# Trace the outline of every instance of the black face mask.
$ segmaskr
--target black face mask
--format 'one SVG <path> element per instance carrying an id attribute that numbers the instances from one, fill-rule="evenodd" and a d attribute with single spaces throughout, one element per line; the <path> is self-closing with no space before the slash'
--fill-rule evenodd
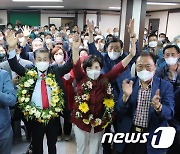
<path id="1" fill-rule="evenodd" d="M 3 58 L 7 55 L 4 53 L 0 53 L 0 60 L 5 59 Z"/>

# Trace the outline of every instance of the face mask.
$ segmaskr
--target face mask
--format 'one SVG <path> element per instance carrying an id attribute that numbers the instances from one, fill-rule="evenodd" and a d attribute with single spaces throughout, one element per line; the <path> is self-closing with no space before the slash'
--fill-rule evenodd
<path id="1" fill-rule="evenodd" d="M 177 43 L 177 45 L 180 49 L 180 43 Z"/>
<path id="2" fill-rule="evenodd" d="M 69 33 L 71 32 L 66 32 L 67 35 L 71 34 Z"/>
<path id="3" fill-rule="evenodd" d="M 152 41 L 150 42 L 149 43 L 149 47 L 152 47 L 153 48 L 157 46 L 157 41 Z"/>
<path id="4" fill-rule="evenodd" d="M 114 35 L 115 36 L 117 37 L 119 34 L 119 32 L 115 32 Z"/>
<path id="5" fill-rule="evenodd" d="M 137 72 L 137 77 L 138 75 L 139 79 L 144 81 L 145 82 L 153 78 L 154 74 L 154 71 L 151 72 L 146 70 L 141 70 L 143 71 Z"/>
<path id="6" fill-rule="evenodd" d="M 69 41 L 71 44 L 73 42 L 73 38 L 70 38 Z"/>
<path id="7" fill-rule="evenodd" d="M 81 39 L 84 39 L 84 36 L 81 36 Z"/>
<path id="8" fill-rule="evenodd" d="M 147 31 L 144 31 L 144 35 L 148 34 Z"/>
<path id="9" fill-rule="evenodd" d="M 21 44 L 24 40 L 24 37 L 22 37 L 18 39 L 20 43 L 21 41 Z"/>
<path id="10" fill-rule="evenodd" d="M 88 46 L 88 40 L 84 40 L 83 42 L 84 46 Z"/>
<path id="11" fill-rule="evenodd" d="M 3 58 L 7 55 L 4 53 L 0 53 L 0 59 L 5 59 Z"/>
<path id="12" fill-rule="evenodd" d="M 46 30 L 45 30 L 46 33 L 50 31 Z"/>
<path id="13" fill-rule="evenodd" d="M 0 36 L 0 40 L 3 40 L 4 37 L 2 36 Z"/>
<path id="14" fill-rule="evenodd" d="M 101 49 L 104 49 L 104 44 L 102 43 L 100 43 Z"/>
<path id="15" fill-rule="evenodd" d="M 49 62 L 36 62 L 36 66 L 39 71 L 43 72 L 47 70 L 49 66 Z"/>
<path id="16" fill-rule="evenodd" d="M 20 54 L 16 54 L 17 60 L 21 59 L 20 58 Z"/>
<path id="17" fill-rule="evenodd" d="M 40 33 L 37 31 L 35 31 L 34 34 L 37 35 Z"/>
<path id="18" fill-rule="evenodd" d="M 159 41 L 161 42 L 166 39 L 164 38 L 159 38 Z"/>
<path id="19" fill-rule="evenodd" d="M 96 34 L 99 30 L 97 27 L 95 30 Z"/>
<path id="20" fill-rule="evenodd" d="M 87 72 L 87 76 L 90 78 L 94 80 L 98 78 L 100 75 L 100 71 L 96 70 L 90 70 L 88 71 Z"/>
<path id="21" fill-rule="evenodd" d="M 20 28 L 15 28 L 16 31 L 20 30 L 18 29 Z"/>
<path id="22" fill-rule="evenodd" d="M 64 57 L 61 55 L 55 55 L 54 58 L 57 63 L 60 63 L 64 61 Z"/>
<path id="23" fill-rule="evenodd" d="M 179 58 L 168 57 L 170 58 L 165 58 L 166 63 L 169 65 L 175 65 L 177 63 L 178 59 Z"/>
<path id="24" fill-rule="evenodd" d="M 52 42 L 52 40 L 50 39 L 46 39 L 46 43 L 48 44 Z"/>
<path id="25" fill-rule="evenodd" d="M 8 29 L 12 29 L 12 27 L 10 26 L 8 26 Z"/>
<path id="26" fill-rule="evenodd" d="M 167 45 L 168 44 L 163 44 L 163 47 L 164 49 Z"/>
<path id="27" fill-rule="evenodd" d="M 119 58 L 121 56 L 121 52 L 117 52 L 111 51 L 112 52 L 108 52 L 108 56 L 109 56 L 111 60 L 115 60 Z"/>

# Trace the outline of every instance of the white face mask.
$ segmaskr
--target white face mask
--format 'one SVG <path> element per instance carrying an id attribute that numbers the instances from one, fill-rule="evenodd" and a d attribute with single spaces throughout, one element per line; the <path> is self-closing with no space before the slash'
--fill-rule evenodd
<path id="1" fill-rule="evenodd" d="M 64 61 L 64 57 L 61 55 L 54 55 L 54 58 L 57 63 L 60 63 Z"/>
<path id="2" fill-rule="evenodd" d="M 20 54 L 16 54 L 17 60 L 20 60 Z"/>
<path id="3" fill-rule="evenodd" d="M 104 49 L 104 44 L 102 43 L 100 43 L 101 49 Z"/>
<path id="4" fill-rule="evenodd" d="M 36 62 L 36 66 L 39 71 L 43 72 L 47 70 L 49 66 L 49 62 Z"/>
<path id="5" fill-rule="evenodd" d="M 180 43 L 177 43 L 177 45 L 180 49 Z"/>
<path id="6" fill-rule="evenodd" d="M 34 34 L 37 35 L 40 33 L 37 31 L 35 31 Z"/>
<path id="7" fill-rule="evenodd" d="M 159 41 L 161 42 L 166 39 L 164 38 L 159 38 Z"/>
<path id="8" fill-rule="evenodd" d="M 87 76 L 92 79 L 95 80 L 100 76 L 100 71 L 96 70 L 88 70 L 87 72 Z"/>
<path id="9" fill-rule="evenodd" d="M 178 59 L 179 58 L 168 57 L 170 58 L 165 58 L 166 63 L 169 65 L 175 65 L 177 63 Z"/>
<path id="10" fill-rule="evenodd" d="M 151 72 L 146 70 L 141 70 L 143 71 L 137 72 L 137 77 L 138 75 L 139 79 L 144 81 L 145 82 L 153 78 L 154 74 L 154 71 Z"/>
<path id="11" fill-rule="evenodd" d="M 82 41 L 84 38 L 83 34 L 81 37 Z"/>
<path id="12" fill-rule="evenodd" d="M 112 52 L 108 52 L 108 56 L 109 56 L 111 60 L 115 60 L 119 58 L 121 56 L 121 52 L 117 52 L 111 51 Z"/>
<path id="13" fill-rule="evenodd" d="M 21 41 L 21 44 L 24 40 L 24 37 L 22 37 L 18 39 L 20 43 Z"/>
<path id="14" fill-rule="evenodd" d="M 71 44 L 73 42 L 73 38 L 70 38 L 69 41 Z"/>
<path id="15" fill-rule="evenodd" d="M 83 40 L 83 42 L 84 46 L 88 46 L 88 40 Z"/>
<path id="16" fill-rule="evenodd" d="M 52 40 L 50 39 L 46 39 L 46 43 L 48 44 L 52 42 Z"/>
<path id="17" fill-rule="evenodd" d="M 118 37 L 119 33 L 120 32 L 115 32 L 114 35 L 116 37 Z"/>
<path id="18" fill-rule="evenodd" d="M 149 47 L 153 47 L 151 48 L 157 47 L 157 41 L 152 41 L 150 42 L 149 43 Z"/>
<path id="19" fill-rule="evenodd" d="M 69 35 L 70 33 L 71 32 L 66 32 L 66 35 Z"/>
<path id="20" fill-rule="evenodd" d="M 144 35 L 148 34 L 148 32 L 146 31 L 144 31 Z"/>
<path id="21" fill-rule="evenodd" d="M 2 36 L 0 36 L 0 40 L 3 40 L 4 37 Z"/>

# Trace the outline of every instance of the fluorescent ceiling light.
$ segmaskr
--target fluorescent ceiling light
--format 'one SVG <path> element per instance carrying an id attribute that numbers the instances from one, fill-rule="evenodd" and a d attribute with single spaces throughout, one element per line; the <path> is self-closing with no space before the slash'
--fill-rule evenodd
<path id="1" fill-rule="evenodd" d="M 120 10 L 122 8 L 120 7 L 109 7 L 109 9 Z"/>
<path id="2" fill-rule="evenodd" d="M 166 3 L 154 2 L 147 2 L 148 5 L 178 5 L 178 3 Z"/>
<path id="3" fill-rule="evenodd" d="M 64 8 L 64 6 L 26 6 L 29 8 Z"/>
<path id="4" fill-rule="evenodd" d="M 63 0 L 11 0 L 14 2 L 63 2 Z"/>

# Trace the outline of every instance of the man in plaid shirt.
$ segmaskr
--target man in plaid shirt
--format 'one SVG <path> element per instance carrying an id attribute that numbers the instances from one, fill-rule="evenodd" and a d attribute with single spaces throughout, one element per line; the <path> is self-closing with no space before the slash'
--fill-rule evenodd
<path id="1" fill-rule="evenodd" d="M 135 77 L 130 80 L 124 80 L 122 84 L 122 89 L 124 93 L 119 96 L 119 100 L 116 106 L 117 113 L 118 118 L 117 131 L 116 133 L 135 133 L 137 136 L 137 133 L 141 133 L 140 140 L 143 140 L 142 133 L 149 133 L 146 143 L 118 143 L 115 145 L 116 153 L 119 154 L 162 154 L 166 153 L 167 149 L 156 149 L 151 146 L 152 137 L 155 130 L 159 127 L 166 127 L 168 120 L 172 119 L 174 112 L 174 97 L 173 88 L 172 84 L 166 81 L 155 76 L 156 64 L 155 56 L 151 53 L 141 53 L 136 60 L 136 65 L 137 77 Z M 130 134 L 129 138 L 132 138 Z M 160 135 L 159 133 L 157 139 Z M 133 138 L 136 139 L 136 136 Z"/>

